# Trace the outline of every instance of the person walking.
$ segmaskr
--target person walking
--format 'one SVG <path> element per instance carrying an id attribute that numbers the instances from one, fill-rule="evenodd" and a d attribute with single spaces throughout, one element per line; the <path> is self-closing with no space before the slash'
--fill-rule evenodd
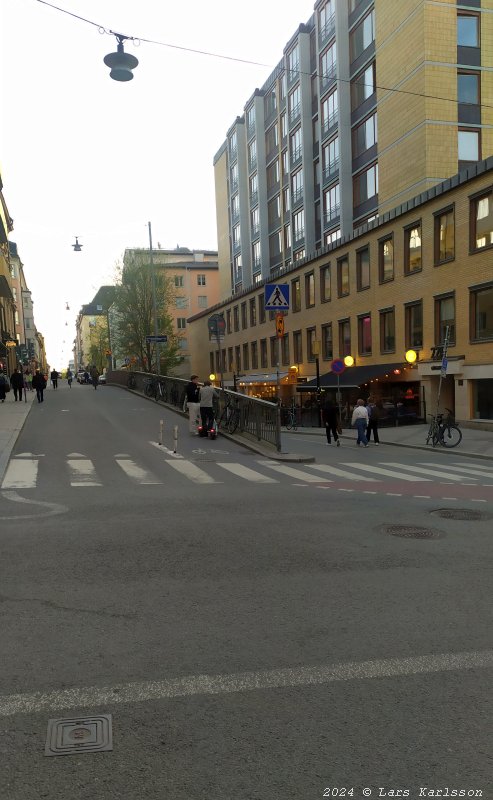
<path id="1" fill-rule="evenodd" d="M 363 399 L 358 399 L 353 411 L 351 422 L 352 426 L 357 428 L 357 445 L 363 444 L 364 447 L 368 447 L 368 441 L 366 435 L 369 419 L 367 410 Z"/>
<path id="2" fill-rule="evenodd" d="M 57 388 L 59 374 L 57 373 L 59 372 L 54 369 L 53 369 L 50 375 L 50 379 L 52 383 L 53 389 L 56 390 Z"/>
<path id="3" fill-rule="evenodd" d="M 41 373 L 39 369 L 36 369 L 35 375 L 33 377 L 32 383 L 33 387 L 36 391 L 38 403 L 44 402 L 43 392 L 46 387 L 46 381 L 43 374 Z"/>
<path id="4" fill-rule="evenodd" d="M 71 388 L 73 379 L 73 374 L 69 367 L 69 369 L 67 371 L 67 379 L 69 387 L 70 388 Z"/>
<path id="5" fill-rule="evenodd" d="M 93 385 L 95 390 L 96 390 L 98 385 L 100 373 L 99 372 L 95 365 L 93 365 L 90 373 L 92 385 Z"/>
<path id="6" fill-rule="evenodd" d="M 10 385 L 7 376 L 2 372 L 0 372 L 0 400 L 2 403 L 5 401 L 7 392 L 10 391 Z"/>
<path id="7" fill-rule="evenodd" d="M 10 383 L 12 388 L 14 392 L 14 398 L 17 402 L 17 400 L 22 401 L 23 397 L 24 379 L 23 374 L 16 367 L 10 378 Z"/>
<path id="8" fill-rule="evenodd" d="M 211 380 L 206 380 L 200 390 L 200 414 L 201 418 L 203 435 L 207 435 L 209 431 L 212 427 L 214 422 L 213 399 L 218 397 L 218 392 L 212 385 Z"/>
<path id="9" fill-rule="evenodd" d="M 190 434 L 197 435 L 197 429 L 200 419 L 200 388 L 197 375 L 192 375 L 190 381 L 187 385 L 185 390 L 186 394 L 186 402 L 189 415 L 189 430 Z"/>
<path id="10" fill-rule="evenodd" d="M 376 446 L 380 445 L 378 428 L 383 409 L 383 405 L 380 399 L 375 403 L 371 402 L 371 397 L 368 400 L 367 410 L 369 415 L 369 419 L 366 434 L 369 443 L 371 439 L 371 434 L 373 430 L 374 442 Z"/>
<path id="11" fill-rule="evenodd" d="M 331 400 L 327 398 L 322 408 L 322 419 L 324 423 L 327 439 L 327 443 L 331 445 L 331 432 L 336 446 L 340 446 L 340 442 L 338 432 L 339 425 L 340 425 L 337 407 L 333 404 Z"/>
<path id="12" fill-rule="evenodd" d="M 25 372 L 25 379 L 27 383 L 27 387 L 28 391 L 33 391 L 32 384 L 32 374 L 31 370 L 27 369 Z"/>

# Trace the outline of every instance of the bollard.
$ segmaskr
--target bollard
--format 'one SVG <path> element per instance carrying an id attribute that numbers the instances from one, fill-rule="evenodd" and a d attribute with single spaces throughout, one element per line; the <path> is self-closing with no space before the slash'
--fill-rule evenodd
<path id="1" fill-rule="evenodd" d="M 159 445 L 163 446 L 163 429 L 164 423 L 162 419 L 160 421 L 159 444 Z"/>
<path id="2" fill-rule="evenodd" d="M 175 453 L 177 453 L 177 449 L 178 431 L 178 427 L 179 426 L 175 425 L 173 431 L 174 450 L 172 451 Z"/>

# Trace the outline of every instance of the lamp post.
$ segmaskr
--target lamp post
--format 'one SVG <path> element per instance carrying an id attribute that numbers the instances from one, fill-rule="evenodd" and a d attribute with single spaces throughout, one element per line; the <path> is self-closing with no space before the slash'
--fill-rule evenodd
<path id="1" fill-rule="evenodd" d="M 322 425 L 322 412 L 320 398 L 321 387 L 320 386 L 320 369 L 319 365 L 320 345 L 320 340 L 316 340 L 312 342 L 312 353 L 315 357 L 316 371 L 316 386 L 317 400 L 318 422 L 318 426 L 321 427 Z"/>
<path id="2" fill-rule="evenodd" d="M 154 270 L 152 240 L 151 221 L 148 222 L 149 240 L 150 264 L 152 283 L 152 300 L 153 306 L 154 328 L 154 336 L 158 337 L 157 305 L 156 298 L 156 278 Z M 156 342 L 156 357 L 157 361 L 156 366 L 156 375 L 159 375 L 160 371 L 160 346 L 159 342 Z"/>

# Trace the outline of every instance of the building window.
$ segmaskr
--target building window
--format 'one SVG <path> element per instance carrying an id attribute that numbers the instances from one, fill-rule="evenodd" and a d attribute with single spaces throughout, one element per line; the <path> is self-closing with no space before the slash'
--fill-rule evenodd
<path id="1" fill-rule="evenodd" d="M 331 94 L 322 101 L 321 106 L 321 110 L 322 134 L 325 134 L 337 122 L 338 110 L 338 92 L 336 88 Z"/>
<path id="2" fill-rule="evenodd" d="M 350 320 L 347 319 L 339 321 L 339 349 L 340 357 L 343 358 L 348 355 L 351 355 L 351 341 Z"/>
<path id="3" fill-rule="evenodd" d="M 188 298 L 184 297 L 176 297 L 175 301 L 176 307 L 176 308 L 181 309 L 187 308 L 188 306 Z"/>
<path id="4" fill-rule="evenodd" d="M 252 243 L 252 265 L 254 270 L 260 267 L 261 263 L 261 252 L 260 241 Z"/>
<path id="5" fill-rule="evenodd" d="M 284 228 L 284 244 L 285 250 L 290 250 L 292 242 L 291 235 L 291 228 L 290 224 L 287 224 Z"/>
<path id="6" fill-rule="evenodd" d="M 463 104 L 476 105 L 480 105 L 480 78 L 479 74 L 471 72 L 459 72 L 457 76 L 457 90 L 458 102 Z"/>
<path id="7" fill-rule="evenodd" d="M 321 91 L 322 91 L 329 81 L 336 75 L 337 65 L 337 56 L 336 43 L 334 42 L 328 49 L 323 52 L 320 58 Z"/>
<path id="8" fill-rule="evenodd" d="M 176 288 L 183 288 L 184 286 L 184 277 L 182 276 L 174 276 L 174 284 Z"/>
<path id="9" fill-rule="evenodd" d="M 359 355 L 371 355 L 372 351 L 371 319 L 371 314 L 367 314 L 358 317 L 358 349 Z"/>
<path id="10" fill-rule="evenodd" d="M 186 318 L 182 317 L 178 317 L 177 320 L 177 328 L 180 330 L 182 330 L 186 328 Z"/>
<path id="11" fill-rule="evenodd" d="M 283 195 L 283 213 L 286 214 L 290 209 L 290 195 L 289 188 L 287 187 L 285 188 L 284 188 L 282 193 Z"/>
<path id="12" fill-rule="evenodd" d="M 307 360 L 311 362 L 315 361 L 316 353 L 315 355 L 316 332 L 316 328 L 309 328 L 306 330 L 307 352 Z"/>
<path id="13" fill-rule="evenodd" d="M 293 254 L 293 258 L 294 262 L 300 261 L 301 260 L 305 258 L 306 254 L 305 248 L 301 248 L 301 249 L 294 252 Z"/>
<path id="14" fill-rule="evenodd" d="M 230 160 L 234 160 L 236 158 L 237 152 L 237 136 L 236 131 L 233 131 L 229 140 L 229 146 Z"/>
<path id="15" fill-rule="evenodd" d="M 356 254 L 357 282 L 357 288 L 359 292 L 370 287 L 370 254 L 369 247 L 365 247 L 365 248 L 358 250 Z"/>
<path id="16" fill-rule="evenodd" d="M 471 291 L 471 337 L 473 341 L 493 340 L 493 283 L 484 287 Z"/>
<path id="17" fill-rule="evenodd" d="M 321 330 L 322 350 L 322 356 L 323 360 L 333 360 L 333 342 L 332 325 L 333 324 L 329 323 L 322 326 Z"/>
<path id="18" fill-rule="evenodd" d="M 393 308 L 380 311 L 380 350 L 382 354 L 395 352 L 395 310 Z"/>
<path id="19" fill-rule="evenodd" d="M 330 265 L 325 265 L 320 268 L 320 292 L 321 302 L 329 302 L 331 299 L 331 269 Z"/>
<path id="20" fill-rule="evenodd" d="M 479 19 L 479 15 L 469 14 L 458 14 L 457 21 L 457 45 L 465 47 L 480 47 Z"/>
<path id="21" fill-rule="evenodd" d="M 277 122 L 269 128 L 265 135 L 265 146 L 267 158 L 269 158 L 269 155 L 277 150 L 279 143 L 279 130 Z"/>
<path id="22" fill-rule="evenodd" d="M 248 145 L 248 165 L 250 171 L 256 167 L 257 161 L 257 145 L 255 137 Z"/>
<path id="23" fill-rule="evenodd" d="M 493 193 L 487 195 L 476 199 L 471 204 L 471 218 L 472 236 L 471 249 L 480 249 L 488 247 L 493 244 Z"/>
<path id="24" fill-rule="evenodd" d="M 294 360 L 297 365 L 303 362 L 303 358 L 302 337 L 301 331 L 294 331 L 293 334 L 293 342 Z"/>
<path id="25" fill-rule="evenodd" d="M 282 247 L 282 231 L 279 231 L 269 236 L 269 254 L 271 263 L 279 261 L 279 257 L 281 253 Z"/>
<path id="26" fill-rule="evenodd" d="M 341 237 L 341 232 L 339 228 L 336 229 L 326 234 L 325 239 L 325 243 L 326 245 L 330 245 L 336 243 Z"/>
<path id="27" fill-rule="evenodd" d="M 251 298 L 249 302 L 250 322 L 250 327 L 256 326 L 256 303 L 255 298 Z"/>
<path id="28" fill-rule="evenodd" d="M 240 346 L 236 346 L 235 349 L 235 357 L 234 370 L 237 374 L 241 372 L 241 350 Z"/>
<path id="29" fill-rule="evenodd" d="M 292 202 L 293 206 L 299 201 L 303 198 L 303 170 L 299 170 L 293 174 L 291 180 Z"/>
<path id="30" fill-rule="evenodd" d="M 198 307 L 201 308 L 207 308 L 207 296 L 201 295 L 199 295 L 198 298 Z"/>
<path id="31" fill-rule="evenodd" d="M 323 176 L 325 180 L 339 168 L 339 159 L 340 155 L 339 150 L 339 137 L 337 136 L 322 147 Z"/>
<path id="32" fill-rule="evenodd" d="M 268 202 L 268 222 L 270 227 L 274 227 L 278 225 L 280 221 L 280 195 L 276 195 L 275 197 Z"/>
<path id="33" fill-rule="evenodd" d="M 352 135 L 353 158 L 357 157 L 372 147 L 377 143 L 377 114 L 375 113 L 356 127 L 354 129 Z"/>
<path id="34" fill-rule="evenodd" d="M 455 297 L 453 293 L 447 295 L 435 298 L 435 344 L 439 345 L 444 343 L 446 331 L 448 326 L 449 332 L 449 344 L 455 344 Z"/>
<path id="35" fill-rule="evenodd" d="M 240 195 L 236 194 L 231 198 L 231 211 L 232 219 L 235 220 L 239 215 L 239 196 Z"/>
<path id="36" fill-rule="evenodd" d="M 257 342 L 252 342 L 251 345 L 251 359 L 252 369 L 258 369 L 258 347 Z"/>
<path id="37" fill-rule="evenodd" d="M 279 160 L 277 157 L 274 162 L 268 166 L 266 173 L 267 179 L 267 189 L 269 192 L 273 190 L 278 186 L 280 177 L 279 172 Z"/>
<path id="38" fill-rule="evenodd" d="M 243 370 L 248 370 L 249 368 L 249 348 L 248 344 L 244 344 L 242 350 L 243 348 Z"/>
<path id="39" fill-rule="evenodd" d="M 239 287 L 242 282 L 242 258 L 241 254 L 234 257 L 233 266 L 233 278 L 235 287 Z"/>
<path id="40" fill-rule="evenodd" d="M 340 216 L 340 189 L 339 182 L 324 192 L 324 208 L 325 222 L 328 223 Z"/>
<path id="41" fill-rule="evenodd" d="M 305 302 L 306 308 L 309 308 L 315 306 L 315 281 L 314 274 L 315 273 L 311 272 L 305 275 Z"/>
<path id="42" fill-rule="evenodd" d="M 301 126 L 291 134 L 290 139 L 290 147 L 291 163 L 294 164 L 301 158 L 302 154 L 302 135 Z"/>
<path id="43" fill-rule="evenodd" d="M 405 320 L 406 324 L 405 328 L 406 336 L 406 348 L 410 348 L 421 349 L 423 345 L 423 324 L 422 301 L 416 303 L 410 304 L 405 307 Z"/>
<path id="44" fill-rule="evenodd" d="M 451 208 L 439 213 L 435 216 L 434 227 L 435 264 L 446 262 L 454 259 L 455 255 L 455 228 L 454 209 Z"/>
<path id="45" fill-rule="evenodd" d="M 243 330 L 244 330 L 248 327 L 247 316 L 247 304 L 248 303 L 244 302 L 241 305 L 241 325 Z"/>
<path id="46" fill-rule="evenodd" d="M 263 338 L 260 342 L 260 367 L 264 369 L 268 367 L 267 348 L 267 340 Z"/>
<path id="47" fill-rule="evenodd" d="M 227 370 L 231 372 L 235 372 L 234 367 L 233 348 L 231 347 L 228 348 L 227 359 Z"/>
<path id="48" fill-rule="evenodd" d="M 235 248 L 239 248 L 241 244 L 240 227 L 239 223 L 238 225 L 233 226 L 233 247 Z"/>
<path id="49" fill-rule="evenodd" d="M 264 295 L 262 295 L 262 294 L 258 296 L 258 312 L 259 324 L 261 324 L 265 323 L 266 319 L 266 317 Z"/>
<path id="50" fill-rule="evenodd" d="M 371 45 L 375 38 L 375 13 L 373 9 L 354 29 L 350 34 L 350 61 L 353 62 Z"/>
<path id="51" fill-rule="evenodd" d="M 299 85 L 288 95 L 288 106 L 289 120 L 292 121 L 300 116 L 301 110 L 301 91 Z"/>
<path id="52" fill-rule="evenodd" d="M 286 58 L 286 62 L 288 74 L 288 80 L 294 80 L 299 70 L 299 46 L 297 43 L 292 50 L 287 54 Z"/>
<path id="53" fill-rule="evenodd" d="M 360 173 L 353 178 L 353 203 L 355 207 L 369 200 L 378 194 L 378 164 L 374 164 L 374 165 Z"/>
<path id="54" fill-rule="evenodd" d="M 249 182 L 250 198 L 250 202 L 253 206 L 257 202 L 258 198 L 258 173 L 255 173 L 250 177 Z"/>
<path id="55" fill-rule="evenodd" d="M 260 227 L 259 208 L 257 207 L 251 211 L 251 232 L 253 238 L 258 235 Z"/>
<path id="56" fill-rule="evenodd" d="M 404 267 L 405 275 L 422 270 L 422 249 L 421 222 L 412 225 L 405 229 L 404 234 L 405 247 L 404 260 Z"/>
<path id="57" fill-rule="evenodd" d="M 285 334 L 281 340 L 281 355 L 282 365 L 290 365 L 290 358 L 289 339 L 289 335 Z"/>
<path id="58" fill-rule="evenodd" d="M 293 236 L 295 243 L 303 239 L 305 231 L 304 230 L 304 210 L 302 209 L 293 215 Z"/>
<path id="59" fill-rule="evenodd" d="M 394 251 L 393 238 L 392 236 L 379 242 L 379 276 L 380 284 L 394 279 Z"/>
<path id="60" fill-rule="evenodd" d="M 474 162 L 480 160 L 480 132 L 476 130 L 464 130 L 458 129 L 458 158 L 459 162 Z"/>
<path id="61" fill-rule="evenodd" d="M 279 345 L 279 339 L 275 336 L 270 338 L 270 355 L 271 367 L 275 367 L 279 366 L 278 356 L 279 350 L 278 351 Z"/>
<path id="62" fill-rule="evenodd" d="M 349 295 L 350 291 L 349 272 L 349 260 L 347 256 L 342 258 L 337 261 L 338 285 L 338 296 L 341 297 Z"/>
<path id="63" fill-rule="evenodd" d="M 356 110 L 360 105 L 374 94 L 376 90 L 376 81 L 375 62 L 372 62 L 367 68 L 356 76 L 351 82 L 351 110 Z"/>
<path id="64" fill-rule="evenodd" d="M 226 313 L 226 323 L 227 333 L 230 334 L 232 333 L 232 324 L 231 320 L 232 318 L 232 314 L 231 309 L 228 309 Z"/>
<path id="65" fill-rule="evenodd" d="M 293 313 L 301 310 L 301 296 L 300 279 L 298 278 L 291 282 L 291 287 L 292 298 L 291 300 Z"/>
<path id="66" fill-rule="evenodd" d="M 233 326 L 234 332 L 239 332 L 239 309 L 237 305 L 233 309 Z"/>
<path id="67" fill-rule="evenodd" d="M 202 286 L 206 286 L 206 275 L 204 274 L 198 274 L 197 277 L 197 285 Z"/>

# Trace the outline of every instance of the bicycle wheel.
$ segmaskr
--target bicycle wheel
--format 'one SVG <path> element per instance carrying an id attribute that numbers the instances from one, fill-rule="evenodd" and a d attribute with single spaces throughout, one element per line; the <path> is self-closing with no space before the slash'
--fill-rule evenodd
<path id="1" fill-rule="evenodd" d="M 286 429 L 287 430 L 291 430 L 293 427 L 294 423 L 294 419 L 293 415 L 290 415 L 287 420 L 285 425 Z"/>
<path id="2" fill-rule="evenodd" d="M 230 434 L 233 434 L 236 430 L 238 426 L 239 420 L 239 411 L 235 408 L 230 415 L 227 424 L 227 429 Z"/>
<path id="3" fill-rule="evenodd" d="M 444 446 L 450 448 L 457 447 L 455 446 L 459 445 L 462 439 L 462 431 L 457 427 L 453 425 L 449 425 L 442 428 L 440 432 L 440 443 Z"/>
<path id="4" fill-rule="evenodd" d="M 151 382 L 150 381 L 145 384 L 144 388 L 144 392 L 147 397 L 154 397 L 155 393 L 155 389 Z"/>

